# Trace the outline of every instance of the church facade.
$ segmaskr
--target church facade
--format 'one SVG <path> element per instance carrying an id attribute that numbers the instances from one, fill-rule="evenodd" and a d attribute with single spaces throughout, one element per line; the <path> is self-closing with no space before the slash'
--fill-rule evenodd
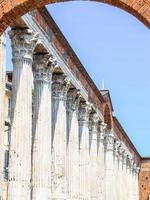
<path id="1" fill-rule="evenodd" d="M 11 42 L 12 54 L 13 72 L 6 72 L 6 37 L 4 33 L 0 39 L 0 80 L 3 80 L 0 84 L 0 121 L 0 197 L 4 200 L 68 200 L 146 200 L 150 199 L 150 158 L 142 158 L 125 132 L 119 121 L 113 114 L 113 107 L 110 95 L 108 90 L 99 91 L 71 47 L 46 9 L 46 7 L 32 12 L 25 15 L 12 24 L 9 34 Z"/>

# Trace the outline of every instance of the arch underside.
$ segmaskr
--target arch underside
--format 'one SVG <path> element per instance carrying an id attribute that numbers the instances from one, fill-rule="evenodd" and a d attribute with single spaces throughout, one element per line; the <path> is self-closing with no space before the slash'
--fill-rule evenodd
<path id="1" fill-rule="evenodd" d="M 63 2 L 67 2 L 68 0 L 63 1 L 63 0 L 16 0 L 1 0 L 0 3 L 0 34 L 10 25 L 20 17 L 30 11 L 34 9 L 37 9 L 42 7 L 48 4 L 52 3 Z M 109 4 L 113 6 L 117 7 L 131 14 L 141 21 L 143 23 L 149 28 L 150 28 L 150 1 L 148 0 L 96 0 L 96 2 L 104 3 Z"/>

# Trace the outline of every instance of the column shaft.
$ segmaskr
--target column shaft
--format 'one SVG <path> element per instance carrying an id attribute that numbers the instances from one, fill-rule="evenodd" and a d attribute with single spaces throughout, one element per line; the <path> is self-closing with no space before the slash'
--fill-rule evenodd
<path id="1" fill-rule="evenodd" d="M 53 86 L 52 97 L 53 95 L 52 104 L 52 122 L 53 120 L 52 129 L 52 180 L 52 198 L 55 199 L 62 199 L 60 198 L 66 199 L 67 195 L 67 179 L 66 158 L 66 153 L 67 137 L 66 122 L 67 124 L 66 117 L 66 104 L 67 92 L 70 86 L 69 82 L 63 75 L 59 74 L 58 75 L 54 75 L 53 80 Z"/>
<path id="2" fill-rule="evenodd" d="M 51 92 L 52 72 L 53 68 L 52 64 L 49 59 L 50 59 L 50 55 L 45 54 L 47 55 L 35 55 L 34 58 L 34 94 L 34 104 L 33 127 L 33 159 L 32 163 L 33 167 L 32 168 L 32 182 L 33 186 L 32 197 L 33 200 L 47 200 L 50 196 L 51 186 L 50 182 L 51 178 Z"/>
<path id="3" fill-rule="evenodd" d="M 90 118 L 89 131 L 90 129 L 89 136 L 89 147 L 90 163 L 90 199 L 93 200 L 97 200 L 98 196 L 98 183 L 97 185 L 98 176 L 97 159 L 97 143 L 98 127 L 98 123 L 99 119 L 97 114 L 95 113 L 93 114 L 91 114 Z"/>
<path id="4" fill-rule="evenodd" d="M 0 177 L 1 181 L 0 190 L 0 194 L 1 198 L 3 196 L 3 192 L 5 185 L 4 186 L 5 172 L 5 146 L 4 142 L 5 134 L 6 134 L 4 130 L 5 128 L 5 108 L 4 104 L 5 88 L 5 82 L 6 64 L 6 33 L 3 33 L 0 37 Z"/>
<path id="5" fill-rule="evenodd" d="M 98 199 L 103 200 L 105 200 L 105 158 L 104 153 L 105 155 L 104 143 L 105 131 L 106 125 L 103 123 L 101 123 L 99 132 L 98 133 L 98 142 L 97 155 L 98 153 L 97 161 L 98 177 L 97 181 L 98 193 Z"/>
<path id="6" fill-rule="evenodd" d="M 88 125 L 89 119 L 89 114 L 91 110 L 91 108 L 89 104 L 84 102 L 80 104 L 79 113 L 79 182 L 79 199 L 90 199 L 90 179 L 89 162 L 89 129 Z"/>
<path id="7" fill-rule="evenodd" d="M 115 200 L 114 197 L 114 188 L 115 190 L 114 181 L 114 161 L 113 157 L 114 143 L 114 135 L 111 133 L 107 133 L 106 140 L 106 144 L 105 148 L 106 146 L 105 153 L 105 176 L 106 174 L 105 181 L 106 179 L 105 185 L 106 183 L 105 188 L 105 200 Z"/>
<path id="8" fill-rule="evenodd" d="M 67 102 L 67 180 L 69 199 L 78 199 L 79 191 L 79 142 L 78 123 L 78 108 L 80 99 L 80 95 L 78 91 L 75 89 L 69 91 Z"/>
<path id="9" fill-rule="evenodd" d="M 32 31 L 28 30 L 15 30 L 10 33 L 13 55 L 13 86 L 12 91 L 13 95 L 12 102 L 12 112 L 11 121 L 12 125 L 11 130 L 11 140 L 9 166 L 9 178 L 8 199 L 11 200 L 30 200 L 30 191 L 31 169 L 31 146 L 32 124 L 32 54 L 35 47 L 37 41 L 37 37 Z"/>

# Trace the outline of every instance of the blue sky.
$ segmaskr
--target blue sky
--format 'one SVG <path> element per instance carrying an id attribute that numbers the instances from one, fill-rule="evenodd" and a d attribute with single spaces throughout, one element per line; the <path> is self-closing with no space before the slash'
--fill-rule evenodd
<path id="1" fill-rule="evenodd" d="M 105 79 L 105 88 L 110 90 L 110 92 L 114 108 L 114 112 L 132 141 L 142 156 L 150 156 L 150 58 L 150 31 L 139 21 L 134 17 L 126 12 L 117 8 L 105 4 L 85 1 L 74 1 L 72 2 L 51 4 L 47 6 L 49 11 L 72 47 L 99 89 L 102 89 L 102 80 Z M 7 66 L 11 66 L 10 61 L 10 51 L 8 51 L 8 57 Z"/>

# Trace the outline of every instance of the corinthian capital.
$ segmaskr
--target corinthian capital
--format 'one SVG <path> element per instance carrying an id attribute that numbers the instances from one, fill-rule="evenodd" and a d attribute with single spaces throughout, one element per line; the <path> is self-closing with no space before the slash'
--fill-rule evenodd
<path id="1" fill-rule="evenodd" d="M 11 30 L 9 33 L 11 41 L 12 51 L 13 58 L 13 62 L 24 61 L 24 59 L 29 60 L 27 61 L 32 61 L 33 52 L 35 48 L 38 38 L 38 34 L 33 32 L 32 30 L 28 29 L 14 29 L 16 30 Z"/>
<path id="2" fill-rule="evenodd" d="M 114 150 L 114 146 L 115 138 L 113 134 L 111 133 L 109 134 L 107 134 L 105 138 L 105 147 L 107 151 L 113 151 Z"/>
<path id="3" fill-rule="evenodd" d="M 90 130 L 92 130 L 97 131 L 98 127 L 99 119 L 99 117 L 97 113 L 91 113 L 89 119 L 89 126 Z"/>
<path id="4" fill-rule="evenodd" d="M 67 77 L 63 74 L 54 74 L 53 78 L 52 91 L 52 95 L 53 99 L 66 100 L 67 98 L 67 94 L 69 89 L 71 85 L 71 81 L 70 78 Z"/>
<path id="5" fill-rule="evenodd" d="M 89 122 L 89 115 L 92 109 L 92 105 L 90 103 L 86 102 L 80 102 L 79 109 L 79 121 L 82 122 L 87 122 L 85 123 Z"/>
<path id="6" fill-rule="evenodd" d="M 33 61 L 33 67 L 34 77 L 34 81 L 40 81 L 47 82 L 51 81 L 52 73 L 57 65 L 57 62 L 52 62 L 52 58 L 53 56 L 49 54 L 36 54 L 35 56 L 34 54 Z"/>
<path id="7" fill-rule="evenodd" d="M 68 111 L 73 111 L 78 110 L 80 101 L 82 97 L 79 90 L 75 89 L 71 89 L 68 91 L 67 104 Z"/>

